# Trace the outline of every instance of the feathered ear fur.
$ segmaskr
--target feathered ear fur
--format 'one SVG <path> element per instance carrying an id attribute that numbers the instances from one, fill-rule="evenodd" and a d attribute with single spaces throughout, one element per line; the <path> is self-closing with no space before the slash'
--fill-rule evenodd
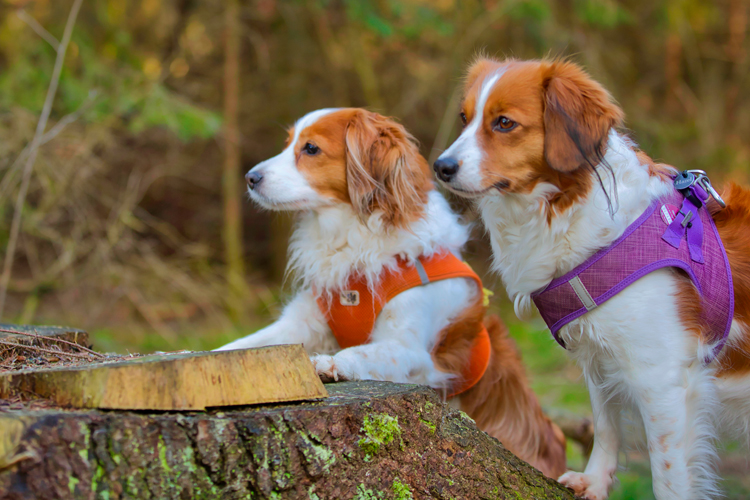
<path id="1" fill-rule="evenodd" d="M 545 159 L 550 167 L 561 172 L 569 173 L 583 166 L 595 167 L 603 156 L 607 138 L 610 129 L 621 124 L 623 117 L 621 109 L 613 103 L 609 94 L 602 86 L 593 80 L 579 67 L 573 63 L 562 61 L 556 61 L 549 64 L 543 79 L 544 99 L 545 106 L 544 117 L 545 132 L 544 147 Z"/>
<path id="2" fill-rule="evenodd" d="M 386 228 L 397 227 L 405 228 L 412 222 L 422 216 L 428 193 L 433 187 L 430 170 L 425 159 L 419 153 L 416 140 L 407 132 L 403 126 L 390 119 L 375 113 L 364 111 L 358 111 L 349 123 L 346 132 L 346 171 L 349 196 L 356 213 L 363 219 L 370 215 L 376 210 L 381 210 L 383 223 Z"/>

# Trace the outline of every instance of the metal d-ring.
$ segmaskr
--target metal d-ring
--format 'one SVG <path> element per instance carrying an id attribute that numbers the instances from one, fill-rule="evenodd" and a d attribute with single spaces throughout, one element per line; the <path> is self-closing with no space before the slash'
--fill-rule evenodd
<path id="1" fill-rule="evenodd" d="M 722 208 L 726 208 L 726 204 L 725 202 L 718 193 L 713 187 L 710 180 L 707 176 L 701 176 L 698 181 L 706 190 L 716 201 Z"/>
<path id="2" fill-rule="evenodd" d="M 697 176 L 694 182 L 700 184 L 708 193 L 712 197 L 713 197 L 722 208 L 726 208 L 726 204 L 725 202 L 718 193 L 713 187 L 709 178 L 706 172 L 702 170 L 694 169 L 696 170 L 689 170 L 687 171 Z"/>

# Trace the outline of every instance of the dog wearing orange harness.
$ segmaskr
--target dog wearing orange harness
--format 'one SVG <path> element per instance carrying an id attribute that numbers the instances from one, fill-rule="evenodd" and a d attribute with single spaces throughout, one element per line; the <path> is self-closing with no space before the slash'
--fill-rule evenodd
<path id="1" fill-rule="evenodd" d="M 323 381 L 378 380 L 429 385 L 474 419 L 479 427 L 500 440 L 505 446 L 549 476 L 556 477 L 565 471 L 565 439 L 560 430 L 546 417 L 528 385 L 520 357 L 501 320 L 493 316 L 485 319 L 486 307 L 481 279 L 459 257 L 470 232 L 434 187 L 429 166 L 419 153 L 416 141 L 398 122 L 362 109 L 323 109 L 307 114 L 291 128 L 285 149 L 278 155 L 255 166 L 246 176 L 250 198 L 267 209 L 298 211 L 297 225 L 290 241 L 289 266 L 296 278 L 298 291 L 277 321 L 260 331 L 219 348 L 223 350 L 302 342 Z"/>

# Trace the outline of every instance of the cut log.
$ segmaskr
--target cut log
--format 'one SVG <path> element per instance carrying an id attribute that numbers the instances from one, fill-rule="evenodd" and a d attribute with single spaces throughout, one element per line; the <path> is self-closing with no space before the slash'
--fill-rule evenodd
<path id="1" fill-rule="evenodd" d="M 80 366 L 25 370 L 0 374 L 0 398 L 11 398 L 18 395 L 32 394 L 49 399 L 60 405 L 82 408 L 160 410 L 202 410 L 207 407 L 241 405 L 319 399 L 328 396 L 302 345 L 281 345 L 248 350 L 158 355 L 113 362 L 103 362 Z"/>
<path id="2" fill-rule="evenodd" d="M 478 430 L 472 419 L 442 403 L 433 389 L 382 382 L 348 382 L 327 385 L 330 396 L 324 401 L 175 413 L 48 409 L 41 411 L 22 409 L 0 413 L 0 463 L 0 499 L 173 499 L 418 499 L 574 499 L 573 493 L 508 452 L 497 440 Z"/>

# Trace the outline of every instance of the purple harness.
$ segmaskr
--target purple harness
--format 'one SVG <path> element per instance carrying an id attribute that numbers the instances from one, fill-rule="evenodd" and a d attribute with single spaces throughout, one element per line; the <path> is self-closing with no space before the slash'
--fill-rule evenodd
<path id="1" fill-rule="evenodd" d="M 692 279 L 702 298 L 702 319 L 712 335 L 714 345 L 711 356 L 705 362 L 710 362 L 722 349 L 730 329 L 734 310 L 734 297 L 731 272 L 726 253 L 712 217 L 707 210 L 699 210 L 710 196 L 697 180 L 705 179 L 703 184 L 723 206 L 723 202 L 710 185 L 706 177 L 700 177 L 687 187 L 656 201 L 610 246 L 601 250 L 567 274 L 552 281 L 543 289 L 534 293 L 532 297 L 541 315 L 558 343 L 565 347 L 558 334 L 562 327 L 602 304 L 638 279 L 655 270 L 666 267 L 676 267 L 686 272 Z M 691 175 L 682 173 L 674 181 L 677 189 L 682 176 Z"/>

